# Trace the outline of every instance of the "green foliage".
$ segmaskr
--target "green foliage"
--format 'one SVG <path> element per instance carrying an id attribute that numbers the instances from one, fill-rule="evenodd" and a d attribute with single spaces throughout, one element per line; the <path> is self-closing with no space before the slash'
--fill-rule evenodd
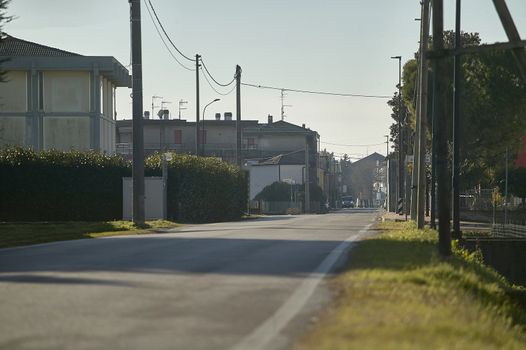
<path id="1" fill-rule="evenodd" d="M 9 22 L 13 19 L 13 17 L 7 14 L 7 7 L 10 2 L 10 0 L 0 0 L 0 43 L 4 38 L 3 25 Z M 5 80 L 5 76 L 6 72 L 5 71 L 0 69 L 0 82 L 4 82 Z M 0 64 L 6 61 L 7 60 L 0 60 Z"/>
<path id="2" fill-rule="evenodd" d="M 71 152 L 50 151 L 36 152 L 19 147 L 0 150 L 0 221 L 30 221 L 77 220 L 92 221 L 122 219 L 122 178 L 131 174 L 130 165 L 119 156 L 108 156 L 93 152 L 84 153 L 75 151 Z"/>
<path id="3" fill-rule="evenodd" d="M 290 201 L 291 195 L 290 196 L 292 186 L 290 184 L 283 182 L 275 182 L 270 185 L 266 186 L 261 192 L 256 195 L 254 199 L 257 200 L 282 202 L 286 202 Z"/>
<path id="4" fill-rule="evenodd" d="M 238 168 L 215 158 L 206 158 L 189 155 L 175 155 L 168 163 L 168 212 L 170 218 L 183 222 L 209 222 L 239 219 L 246 210 L 248 198 L 248 178 L 246 173 Z M 146 159 L 146 166 L 151 175 L 160 175 L 162 166 L 161 155 L 157 154 Z"/>
<path id="5" fill-rule="evenodd" d="M 101 221 L 122 219 L 122 178 L 131 176 L 131 164 L 119 156 L 108 156 L 93 152 L 71 152 L 49 151 L 37 152 L 21 148 L 0 149 L 0 221 Z M 199 158 L 194 156 L 176 155 L 169 163 L 168 202 L 169 217 L 179 221 L 204 222 L 239 219 L 246 207 L 248 194 L 247 177 L 240 169 L 213 158 Z M 155 154 L 146 160 L 145 176 L 161 176 L 161 157 Z"/>

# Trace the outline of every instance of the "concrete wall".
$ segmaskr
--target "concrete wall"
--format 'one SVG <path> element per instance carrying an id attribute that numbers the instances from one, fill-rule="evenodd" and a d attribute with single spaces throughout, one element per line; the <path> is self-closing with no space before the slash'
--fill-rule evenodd
<path id="1" fill-rule="evenodd" d="M 43 82 L 44 112 L 90 112 L 90 73 L 79 71 L 47 71 L 43 73 Z"/>
<path id="2" fill-rule="evenodd" d="M 266 151 L 281 151 L 288 150 L 293 151 L 303 149 L 305 148 L 305 135 L 290 135 L 286 134 L 280 135 L 275 135 L 263 134 L 256 138 L 256 142 L 259 150 Z"/>
<path id="3" fill-rule="evenodd" d="M 12 71 L 7 73 L 6 77 L 6 82 L 0 84 L 0 112 L 28 112 L 28 96 L 27 71 Z"/>
<path id="4" fill-rule="evenodd" d="M 44 149 L 56 149 L 66 151 L 74 149 L 75 150 L 86 151 L 90 149 L 90 143 L 91 135 L 90 131 L 91 125 L 89 117 L 45 117 L 43 120 L 43 145 Z"/>

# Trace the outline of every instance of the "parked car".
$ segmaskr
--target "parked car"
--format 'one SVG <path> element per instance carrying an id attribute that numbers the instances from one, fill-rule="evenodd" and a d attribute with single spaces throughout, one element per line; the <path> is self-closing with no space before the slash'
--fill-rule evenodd
<path id="1" fill-rule="evenodd" d="M 342 199 L 342 208 L 354 208 L 355 204 L 352 196 L 343 196 Z"/>

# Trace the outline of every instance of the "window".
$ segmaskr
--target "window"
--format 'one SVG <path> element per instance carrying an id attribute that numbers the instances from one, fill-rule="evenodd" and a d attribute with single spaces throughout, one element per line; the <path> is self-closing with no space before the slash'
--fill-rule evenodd
<path id="1" fill-rule="evenodd" d="M 174 130 L 174 143 L 178 145 L 181 145 L 182 143 L 182 130 Z"/>
<path id="2" fill-rule="evenodd" d="M 251 150 L 256 149 L 256 141 L 254 137 L 247 137 L 249 138 L 245 138 L 245 144 L 247 149 Z"/>

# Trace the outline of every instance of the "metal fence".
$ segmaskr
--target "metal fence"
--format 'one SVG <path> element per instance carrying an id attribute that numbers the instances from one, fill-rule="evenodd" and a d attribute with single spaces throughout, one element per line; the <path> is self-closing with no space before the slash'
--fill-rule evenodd
<path id="1" fill-rule="evenodd" d="M 526 238 L 526 225 L 504 224 L 493 224 L 491 231 L 491 236 L 501 238 Z"/>

